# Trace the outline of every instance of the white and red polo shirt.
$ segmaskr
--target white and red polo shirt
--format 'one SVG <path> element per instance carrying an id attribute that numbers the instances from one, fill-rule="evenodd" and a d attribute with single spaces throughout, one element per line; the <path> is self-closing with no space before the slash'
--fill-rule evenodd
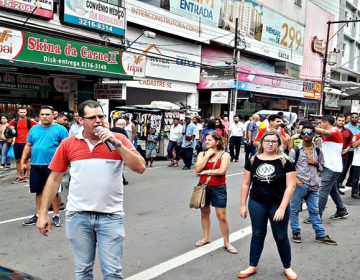
<path id="1" fill-rule="evenodd" d="M 88 140 L 84 138 L 81 132 L 62 141 L 55 154 L 49 166 L 52 171 L 59 172 L 65 172 L 71 163 L 70 170 L 71 179 L 69 187 L 69 193 L 66 208 L 69 211 L 90 211 L 102 213 L 120 214 L 124 214 L 123 203 L 123 186 L 122 179 L 124 162 L 117 151 L 110 152 L 105 143 L 99 141 L 96 145 L 92 145 Z M 131 151 L 137 153 L 131 142 L 123 134 L 114 133 L 115 137 L 122 141 L 123 145 Z"/>
<path id="2" fill-rule="evenodd" d="M 342 150 L 343 144 L 342 137 L 342 133 L 334 127 L 330 131 L 330 136 L 324 136 L 322 137 L 323 141 L 322 149 L 324 157 L 325 164 L 323 165 L 327 168 L 335 172 L 342 172 Z"/>
<path id="3" fill-rule="evenodd" d="M 356 147 L 358 148 L 354 148 L 354 152 L 352 164 L 354 166 L 360 166 L 360 147 Z M 352 139 L 352 143 L 356 142 L 360 140 L 360 134 L 356 134 L 358 135 L 354 135 Z"/>

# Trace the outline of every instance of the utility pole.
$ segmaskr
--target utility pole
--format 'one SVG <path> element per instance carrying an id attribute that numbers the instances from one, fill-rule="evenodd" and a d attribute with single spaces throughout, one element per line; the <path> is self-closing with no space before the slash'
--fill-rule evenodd
<path id="1" fill-rule="evenodd" d="M 327 32 L 326 43 L 325 47 L 325 51 L 322 68 L 322 93 L 320 107 L 320 114 L 321 116 L 324 112 L 325 104 L 325 93 L 324 91 L 326 79 L 326 70 L 328 55 L 329 38 L 330 32 L 330 28 L 331 24 L 344 23 L 348 24 L 349 23 L 353 23 L 360 22 L 360 20 L 347 20 L 343 21 L 328 21 L 327 24 L 328 25 Z M 334 34 L 333 37 L 342 29 L 345 25 Z"/>
<path id="2" fill-rule="evenodd" d="M 229 111 L 229 120 L 231 121 L 235 115 L 236 114 L 237 98 L 238 91 L 237 86 L 237 67 L 239 56 L 238 42 L 239 38 L 238 37 L 239 30 L 238 29 L 238 18 L 236 18 L 235 23 L 235 35 L 234 42 L 233 61 L 235 77 L 235 87 L 236 88 L 231 91 Z"/>

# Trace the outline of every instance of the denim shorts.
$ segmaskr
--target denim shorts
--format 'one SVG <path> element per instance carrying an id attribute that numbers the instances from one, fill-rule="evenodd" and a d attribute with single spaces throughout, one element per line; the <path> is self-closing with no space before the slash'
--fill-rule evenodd
<path id="1" fill-rule="evenodd" d="M 226 184 L 218 186 L 208 186 L 206 189 L 206 199 L 205 204 L 206 206 L 210 205 L 217 208 L 226 208 L 227 204 L 227 195 Z"/>

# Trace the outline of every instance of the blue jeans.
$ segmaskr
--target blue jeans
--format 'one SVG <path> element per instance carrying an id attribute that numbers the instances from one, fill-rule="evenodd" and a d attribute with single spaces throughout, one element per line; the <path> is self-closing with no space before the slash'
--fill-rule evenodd
<path id="1" fill-rule="evenodd" d="M 66 223 L 65 230 L 67 239 L 70 241 L 71 248 L 74 256 L 76 280 L 93 280 L 93 267 L 95 259 L 96 249 L 96 245 L 98 248 L 100 264 L 103 275 L 103 279 L 109 280 L 116 279 L 123 279 L 122 272 L 123 245 L 125 236 L 124 225 L 124 219 L 122 215 L 108 214 L 89 212 L 69 212 L 66 217 Z"/>
<path id="2" fill-rule="evenodd" d="M 1 165 L 4 166 L 5 164 L 8 165 L 10 164 L 10 158 L 7 157 L 8 152 L 11 146 L 11 144 L 6 143 L 3 141 L 0 142 L 1 158 Z"/>
<path id="3" fill-rule="evenodd" d="M 278 222 L 273 221 L 273 218 L 279 206 L 275 204 L 265 204 L 257 202 L 249 198 L 248 206 L 252 227 L 252 235 L 250 247 L 250 259 L 249 257 L 250 266 L 256 267 L 260 258 L 263 249 L 264 243 L 265 238 L 267 233 L 267 224 L 269 220 L 271 225 L 273 235 L 276 242 L 278 251 L 284 268 L 291 268 L 291 250 L 290 243 L 288 237 L 288 227 L 290 211 L 288 206 L 286 209 L 283 220 Z"/>
<path id="4" fill-rule="evenodd" d="M 341 172 L 335 172 L 325 167 L 324 166 L 321 178 L 321 182 L 319 190 L 319 213 L 321 217 L 326 206 L 329 194 L 333 200 L 336 205 L 338 211 L 345 210 L 346 210 L 346 208 L 342 200 L 338 191 L 337 184 L 338 177 L 341 175 Z"/>
<path id="5" fill-rule="evenodd" d="M 303 199 L 305 199 L 307 205 L 310 218 L 313 228 L 317 237 L 323 237 L 326 235 L 323 226 L 319 213 L 318 203 L 319 195 L 318 191 L 314 191 L 308 190 L 308 188 L 304 186 L 296 186 L 294 194 L 290 204 L 290 224 L 293 234 L 300 233 L 301 230 L 299 222 L 299 213 L 301 205 Z"/>
<path id="6" fill-rule="evenodd" d="M 180 152 L 181 148 L 178 144 L 177 141 L 169 141 L 167 149 L 168 157 L 170 160 L 174 160 L 179 161 L 180 157 Z M 175 149 L 175 159 L 173 155 L 173 150 Z"/>

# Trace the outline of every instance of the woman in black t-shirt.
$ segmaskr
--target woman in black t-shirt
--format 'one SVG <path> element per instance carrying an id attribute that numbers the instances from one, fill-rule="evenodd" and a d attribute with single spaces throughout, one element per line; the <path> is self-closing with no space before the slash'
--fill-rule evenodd
<path id="1" fill-rule="evenodd" d="M 288 236 L 289 210 L 288 206 L 294 192 L 296 183 L 296 174 L 294 166 L 287 155 L 282 151 L 282 143 L 280 135 L 274 131 L 267 132 L 262 136 L 257 154 L 246 163 L 241 192 L 241 197 L 240 216 L 246 218 L 249 211 L 252 227 L 252 236 L 250 248 L 250 266 L 246 269 L 238 273 L 238 278 L 246 278 L 256 273 L 256 268 L 262 252 L 267 230 L 267 224 L 269 220 L 270 222 L 273 234 L 284 269 L 284 272 L 288 280 L 297 280 L 297 275 L 291 268 L 291 250 Z M 249 193 L 250 192 L 250 196 L 247 209 L 246 203 Z M 250 190 L 251 182 L 252 186 Z"/>

